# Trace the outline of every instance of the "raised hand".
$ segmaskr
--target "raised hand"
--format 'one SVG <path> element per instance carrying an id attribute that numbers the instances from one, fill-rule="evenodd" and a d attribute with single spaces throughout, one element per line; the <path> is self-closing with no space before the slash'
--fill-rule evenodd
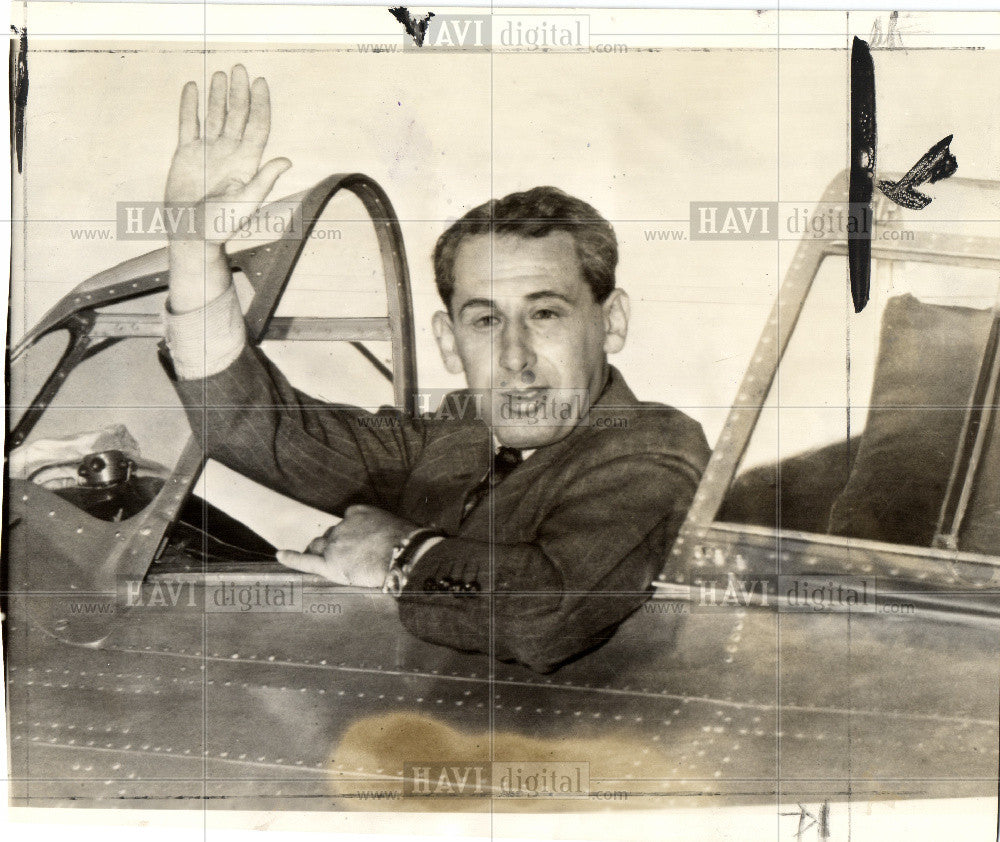
<path id="1" fill-rule="evenodd" d="M 203 133 L 199 121 L 197 83 L 188 81 L 181 94 L 178 144 L 167 179 L 164 198 L 167 207 L 189 207 L 195 216 L 196 239 L 172 237 L 170 243 L 171 276 L 170 289 L 171 308 L 178 312 L 194 309 L 217 296 L 230 282 L 222 246 L 239 231 L 239 220 L 253 214 L 270 192 L 279 176 L 292 165 L 288 158 L 274 158 L 260 165 L 270 129 L 270 96 L 266 79 L 256 78 L 251 87 L 245 67 L 237 63 L 228 79 L 223 71 L 212 74 Z"/>
<path id="2" fill-rule="evenodd" d="M 287 158 L 274 158 L 261 167 L 260 163 L 270 130 L 270 101 L 268 84 L 264 78 L 257 78 L 250 87 L 246 69 L 238 63 L 232 70 L 231 80 L 221 70 L 212 75 L 204 132 L 201 134 L 198 114 L 198 85 L 190 81 L 183 88 L 180 107 L 179 141 L 169 172 L 164 198 L 168 205 L 185 205 L 208 201 L 246 203 L 247 212 L 259 206 L 270 192 L 279 176 L 292 165 Z M 224 243 L 236 230 L 218 231 L 212 225 L 205 233 L 205 241 Z"/>

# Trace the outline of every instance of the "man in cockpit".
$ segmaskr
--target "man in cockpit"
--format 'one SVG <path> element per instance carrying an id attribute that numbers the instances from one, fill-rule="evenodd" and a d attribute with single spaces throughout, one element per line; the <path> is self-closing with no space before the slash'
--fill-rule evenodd
<path id="1" fill-rule="evenodd" d="M 417 637 L 458 649 L 480 651 L 545 672 L 603 642 L 648 596 L 695 492 L 709 453 L 700 425 L 673 407 L 639 402 L 606 358 L 625 343 L 629 317 L 628 297 L 615 283 L 617 244 L 613 229 L 591 206 L 552 187 L 539 187 L 476 207 L 442 234 L 434 251 L 435 281 L 446 309 L 433 315 L 433 332 L 448 371 L 465 376 L 469 389 L 445 397 L 452 411 L 417 418 L 383 407 L 379 424 L 361 408 L 322 403 L 294 389 L 261 351 L 248 343 L 224 248 L 233 231 L 171 241 L 167 328 L 168 368 L 208 455 L 277 491 L 344 518 L 301 552 L 279 551 L 280 563 L 348 586 L 383 589 L 397 597 L 401 623 Z M 259 165 L 270 128 L 269 93 L 263 78 L 251 83 L 239 64 L 212 77 L 203 132 L 198 121 L 198 86 L 190 81 L 182 92 L 179 139 L 164 197 L 168 204 L 261 203 L 290 162 L 280 157 Z"/>

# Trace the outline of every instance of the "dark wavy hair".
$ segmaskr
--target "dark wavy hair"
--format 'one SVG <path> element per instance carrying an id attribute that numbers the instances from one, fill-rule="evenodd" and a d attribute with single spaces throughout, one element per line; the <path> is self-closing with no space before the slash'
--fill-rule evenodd
<path id="1" fill-rule="evenodd" d="M 437 240 L 433 257 L 436 286 L 443 302 L 450 311 L 455 282 L 453 271 L 457 250 L 465 239 L 479 234 L 510 235 L 526 238 L 541 238 L 554 231 L 565 231 L 573 237 L 584 280 L 588 284 L 597 303 L 603 303 L 615 287 L 615 271 L 618 260 L 618 244 L 612 225 L 591 205 L 552 186 L 539 186 L 523 192 L 513 193 L 501 199 L 493 199 L 471 210 L 451 225 Z"/>

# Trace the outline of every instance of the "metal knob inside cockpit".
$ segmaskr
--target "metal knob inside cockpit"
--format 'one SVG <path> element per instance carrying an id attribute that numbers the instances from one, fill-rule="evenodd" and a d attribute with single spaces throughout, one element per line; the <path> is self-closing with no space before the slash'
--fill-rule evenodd
<path id="1" fill-rule="evenodd" d="M 129 480 L 134 463 L 121 450 L 109 450 L 88 455 L 79 465 L 78 474 L 81 478 L 83 485 L 94 488 L 105 488 L 118 485 Z"/>

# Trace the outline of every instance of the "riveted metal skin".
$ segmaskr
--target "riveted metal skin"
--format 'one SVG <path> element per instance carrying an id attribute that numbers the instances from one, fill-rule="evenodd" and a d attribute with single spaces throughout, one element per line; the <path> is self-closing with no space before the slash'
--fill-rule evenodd
<path id="1" fill-rule="evenodd" d="M 211 584 L 183 594 L 174 607 L 153 605 L 173 575 L 166 563 L 143 583 L 144 604 L 121 619 L 99 649 L 66 645 L 22 622 L 11 622 L 7 641 L 14 804 L 242 809 L 448 809 L 452 803 L 402 798 L 402 762 L 421 762 L 412 732 L 440 726 L 487 741 L 492 732 L 499 759 L 589 762 L 591 788 L 629 793 L 618 803 L 494 800 L 493 810 L 628 809 L 835 800 L 947 797 L 995 794 L 997 760 L 997 629 L 914 615 L 781 614 L 766 606 L 699 611 L 689 602 L 658 600 L 631 618 L 607 645 L 550 675 L 421 642 L 401 630 L 392 597 L 315 584 L 305 586 L 304 610 L 293 613 L 215 613 Z M 245 566 L 246 581 L 277 581 L 288 573 Z M 414 722 L 407 734 L 375 740 L 385 722 Z M 392 793 L 373 806 L 359 792 Z M 432 758 L 447 748 L 422 746 Z"/>

